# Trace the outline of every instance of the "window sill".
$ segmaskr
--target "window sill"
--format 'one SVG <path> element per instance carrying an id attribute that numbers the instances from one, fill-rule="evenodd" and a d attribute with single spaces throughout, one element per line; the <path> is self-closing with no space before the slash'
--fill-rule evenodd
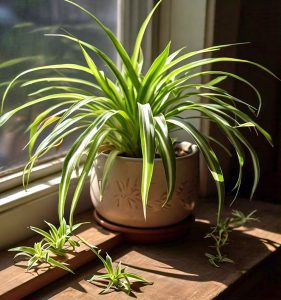
<path id="1" fill-rule="evenodd" d="M 39 165 L 34 167 L 30 178 L 30 184 L 34 181 L 44 177 L 49 176 L 58 172 L 61 171 L 64 158 L 60 157 L 62 158 L 58 158 L 50 160 L 40 164 Z M 23 166 L 18 169 L 5 172 L 2 172 L 0 178 L 0 188 L 1 194 L 14 188 L 22 186 L 22 177 L 24 166 Z"/>
<path id="2" fill-rule="evenodd" d="M 61 269 L 55 268 L 49 268 L 48 265 L 43 265 L 35 272 L 25 272 L 25 262 L 19 262 L 14 265 L 13 262 L 13 257 L 14 253 L 3 251 L 0 255 L 0 299 L 20 299 L 34 292 L 61 277 L 65 276 L 67 272 Z M 86 240 L 102 249 L 107 251 L 117 246 L 122 243 L 122 236 L 118 233 L 113 233 L 103 229 L 94 223 L 83 225 L 80 231 L 78 229 L 78 234 Z M 82 244 L 77 250 L 76 255 L 69 254 L 67 262 L 70 266 L 70 268 L 74 270 L 92 261 L 95 257 L 92 251 Z M 77 217 L 77 223 L 87 221 L 91 222 L 93 220 L 92 211 L 82 214 Z M 33 238 L 25 242 L 22 242 L 21 245 L 32 245 L 35 239 Z"/>
<path id="3" fill-rule="evenodd" d="M 203 203 L 196 213 L 198 217 L 187 239 L 172 243 L 149 246 L 140 246 L 127 244 L 121 251 L 119 247 L 123 242 L 122 234 L 109 232 L 101 228 L 94 223 L 85 225 L 78 234 L 91 243 L 107 251 L 117 247 L 113 254 L 117 261 L 122 260 L 123 264 L 129 266 L 132 272 L 137 273 L 154 282 L 154 286 L 147 286 L 136 292 L 137 296 L 143 296 L 147 299 L 163 299 L 163 293 L 167 296 L 175 296 L 179 299 L 215 299 L 242 299 L 245 292 L 245 288 L 254 290 L 258 279 L 262 276 L 266 276 L 265 270 L 274 258 L 280 260 L 281 230 L 281 206 L 259 202 L 253 202 L 237 200 L 239 208 L 246 213 L 256 208 L 260 222 L 253 223 L 254 227 L 242 227 L 234 231 L 231 237 L 231 245 L 227 249 L 229 256 L 235 260 L 236 264 L 226 264 L 219 268 L 215 268 L 209 265 L 204 255 L 211 241 L 203 238 L 210 229 L 216 215 L 216 205 L 212 203 Z M 97 263 L 89 264 L 95 257 L 91 251 L 81 246 L 75 255 L 70 255 L 68 262 L 74 270 L 86 264 L 85 268 L 79 269 L 78 274 L 57 280 L 67 273 L 61 269 L 41 269 L 36 273 L 28 273 L 24 271 L 25 264 L 21 262 L 13 266 L 12 253 L 0 252 L 0 299 L 18 299 L 37 291 L 32 295 L 32 299 L 43 299 L 47 298 L 64 299 L 71 297 L 75 299 L 81 298 L 87 295 L 95 299 L 112 299 L 112 294 L 106 295 L 99 295 L 101 289 L 85 281 L 92 274 L 103 271 Z M 92 211 L 80 216 L 77 222 L 92 221 Z M 120 293 L 117 299 L 128 299 L 127 295 Z M 78 285 L 81 289 L 75 289 Z"/>
<path id="4" fill-rule="evenodd" d="M 23 186 L 13 189 L 1 194 L 0 199 L 0 213 L 4 212 L 13 208 L 19 206 L 23 205 L 37 198 L 46 196 L 57 191 L 61 178 L 59 174 L 54 174 L 56 175 L 49 176 L 30 184 L 25 192 Z"/>

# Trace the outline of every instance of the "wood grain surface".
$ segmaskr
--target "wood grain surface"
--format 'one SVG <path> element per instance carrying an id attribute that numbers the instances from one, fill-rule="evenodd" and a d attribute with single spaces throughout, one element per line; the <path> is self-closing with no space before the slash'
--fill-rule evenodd
<path id="1" fill-rule="evenodd" d="M 19 260 L 13 261 L 13 257 L 15 253 L 4 251 L 0 252 L 0 299 L 14 300 L 22 298 L 34 292 L 61 277 L 65 276 L 67 272 L 61 269 L 55 268 L 51 268 L 47 265 L 41 265 L 36 271 L 26 272 L 26 262 Z M 90 243 L 98 246 L 103 249 L 108 250 L 122 243 L 122 236 L 118 233 L 112 233 L 93 223 L 93 219 L 92 212 L 88 212 L 78 217 L 77 222 L 82 222 L 91 221 L 91 224 L 87 224 L 78 229 L 76 234 L 79 234 Z M 74 270 L 81 266 L 86 264 L 94 259 L 95 255 L 86 246 L 81 245 L 75 253 L 69 253 L 67 259 L 70 268 Z M 35 239 L 30 240 L 20 244 L 25 246 L 34 244 Z"/>
<path id="2" fill-rule="evenodd" d="M 278 248 L 281 243 L 281 206 L 264 203 L 243 201 L 237 200 L 236 204 L 245 213 L 257 209 L 257 215 L 260 221 L 253 223 L 248 227 L 242 227 L 234 231 L 231 237 L 231 243 L 226 250 L 227 254 L 234 260 L 236 264 L 226 264 L 219 268 L 211 267 L 203 253 L 212 251 L 209 247 L 211 240 L 203 238 L 210 229 L 209 221 L 214 222 L 216 205 L 207 203 L 200 206 L 196 214 L 197 220 L 188 236 L 176 242 L 149 246 L 128 245 L 111 252 L 116 261 L 121 260 L 130 270 L 143 276 L 155 284 L 146 286 L 137 284 L 133 285 L 134 292 L 129 296 L 121 292 L 115 292 L 105 295 L 100 295 L 101 288 L 86 281 L 91 275 L 104 272 L 97 260 L 82 269 L 77 275 L 64 278 L 34 294 L 28 299 L 96 299 L 111 300 L 140 299 L 167 300 L 171 299 L 206 300 L 221 297 L 230 286 L 234 287 L 236 282 L 241 282 L 250 271 L 256 268 L 275 253 L 279 252 Z"/>

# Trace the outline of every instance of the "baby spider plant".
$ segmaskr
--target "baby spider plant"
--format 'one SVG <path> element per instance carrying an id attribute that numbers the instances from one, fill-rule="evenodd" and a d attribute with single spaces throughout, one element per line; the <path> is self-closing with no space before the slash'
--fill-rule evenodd
<path id="1" fill-rule="evenodd" d="M 227 263 L 225 262 L 233 263 L 233 261 L 227 257 L 222 253 L 222 248 L 229 243 L 229 235 L 234 229 L 253 221 L 258 221 L 258 219 L 253 217 L 256 212 L 256 210 L 247 215 L 243 214 L 242 212 L 237 210 L 233 210 L 231 216 L 226 218 L 226 219 L 221 221 L 216 227 L 214 227 L 212 232 L 206 235 L 206 238 L 212 238 L 216 244 L 211 248 L 215 248 L 216 253 L 215 255 L 208 253 L 205 254 L 211 264 L 216 267 L 219 267 L 221 263 Z"/>
<path id="2" fill-rule="evenodd" d="M 20 253 L 15 255 L 15 258 L 19 256 L 26 256 L 30 258 L 28 262 L 27 269 L 28 270 L 44 262 L 49 264 L 54 267 L 58 267 L 70 272 L 73 273 L 73 271 L 68 268 L 66 263 L 62 263 L 54 259 L 54 257 L 65 257 L 70 247 L 74 250 L 81 245 L 78 240 L 73 239 L 73 232 L 86 223 L 82 223 L 74 225 L 70 228 L 66 223 L 65 219 L 63 219 L 59 227 L 57 229 L 52 223 L 46 222 L 49 227 L 50 227 L 49 231 L 45 231 L 39 228 L 31 226 L 30 229 L 35 232 L 42 236 L 44 238 L 39 242 L 34 244 L 34 248 L 24 246 L 13 248 L 8 251 L 15 251 Z"/>
<path id="3" fill-rule="evenodd" d="M 84 223 L 77 224 L 72 226 L 72 231 L 69 225 L 67 225 L 65 219 L 63 219 L 58 229 L 52 224 L 45 221 L 48 226 L 50 227 L 50 231 L 45 231 L 39 228 L 31 226 L 30 229 L 43 237 L 43 241 L 49 251 L 59 256 L 65 256 L 69 247 L 69 246 L 74 250 L 76 249 L 75 248 L 80 246 L 79 242 L 73 239 L 73 232 L 78 229 L 81 225 L 86 224 Z"/>
<path id="4" fill-rule="evenodd" d="M 102 294 L 108 293 L 111 289 L 124 291 L 125 293 L 130 294 L 132 290 L 131 286 L 132 284 L 131 280 L 136 282 L 140 282 L 146 284 L 154 284 L 148 281 L 140 276 L 126 271 L 126 267 L 122 267 L 121 261 L 114 267 L 111 257 L 107 253 L 105 259 L 100 255 L 101 250 L 94 246 L 89 244 L 87 241 L 80 237 L 79 237 L 82 242 L 92 250 L 102 263 L 106 271 L 106 273 L 102 275 L 95 275 L 91 277 L 88 281 L 91 283 L 98 283 L 105 286 L 101 293 Z"/>
<path id="5" fill-rule="evenodd" d="M 42 263 L 47 263 L 52 266 L 60 268 L 72 273 L 74 272 L 66 266 L 68 266 L 66 263 L 57 261 L 55 258 L 51 257 L 51 253 L 48 248 L 48 244 L 44 244 L 44 240 L 39 242 L 34 244 L 34 247 L 30 247 L 22 246 L 10 249 L 9 251 L 11 251 L 20 252 L 15 255 L 14 259 L 15 258 L 21 256 L 28 257 L 29 259 L 27 265 L 27 271 L 30 271 L 31 269 L 36 267 Z"/>

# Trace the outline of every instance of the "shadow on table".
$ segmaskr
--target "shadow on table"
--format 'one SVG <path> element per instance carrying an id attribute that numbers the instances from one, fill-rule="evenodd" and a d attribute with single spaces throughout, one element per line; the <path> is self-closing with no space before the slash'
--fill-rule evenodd
<path id="1" fill-rule="evenodd" d="M 213 240 L 204 238 L 210 230 L 210 225 L 202 222 L 196 222 L 191 230 L 190 234 L 183 240 L 164 244 L 146 246 L 142 245 L 133 246 L 132 251 L 128 254 L 129 260 L 124 260 L 124 264 L 135 269 L 144 271 L 156 274 L 163 279 L 167 277 L 193 281 L 207 282 L 212 281 L 220 282 L 226 284 L 230 283 L 235 272 L 237 278 L 250 269 L 260 260 L 272 252 L 267 248 L 269 246 L 277 248 L 281 245 L 264 238 L 259 238 L 248 234 L 251 228 L 247 229 L 246 232 L 240 231 L 232 231 L 230 238 L 230 244 L 223 249 L 224 253 L 230 258 L 235 261 L 235 264 L 223 264 L 220 268 L 216 268 L 210 265 L 205 255 L 206 252 L 212 253 L 213 249 L 211 247 Z M 134 256 L 137 263 L 129 263 L 134 260 Z"/>
<path id="2" fill-rule="evenodd" d="M 223 264 L 221 268 L 216 268 L 210 265 L 205 255 L 206 252 L 210 252 L 214 249 L 208 247 L 212 244 L 212 240 L 204 238 L 206 234 L 210 231 L 210 225 L 202 221 L 196 221 L 190 232 L 184 239 L 173 242 L 154 245 L 132 245 L 124 246 L 111 252 L 111 254 L 116 261 L 122 260 L 123 265 L 129 267 L 130 272 L 139 274 L 150 281 L 154 281 L 154 287 L 133 285 L 133 297 L 137 297 L 145 292 L 148 298 L 150 296 L 149 291 L 164 291 L 168 284 L 177 286 L 179 280 L 194 282 L 214 282 L 221 283 L 225 286 L 230 286 L 240 278 L 242 278 L 247 271 L 252 269 L 272 252 L 276 248 L 281 245 L 271 240 L 266 239 L 266 233 L 262 239 L 253 235 L 254 228 L 246 228 L 245 231 L 234 231 L 230 237 L 230 243 L 224 250 L 228 257 L 234 260 L 236 264 Z M 97 287 L 84 281 L 94 274 L 105 272 L 99 266 L 90 265 L 81 269 L 78 276 L 72 277 L 68 276 L 58 281 L 54 284 L 43 290 L 37 295 L 50 297 L 68 291 L 74 292 L 76 297 L 81 296 L 98 297 L 101 290 Z M 104 295 L 102 299 L 115 299 L 108 295 Z M 128 299 L 119 296 L 124 295 L 118 293 L 118 299 Z M 268 247 L 272 247 L 270 251 Z"/>

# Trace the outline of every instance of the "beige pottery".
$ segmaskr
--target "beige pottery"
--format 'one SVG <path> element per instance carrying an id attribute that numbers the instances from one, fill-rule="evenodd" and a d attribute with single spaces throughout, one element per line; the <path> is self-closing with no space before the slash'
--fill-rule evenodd
<path id="1" fill-rule="evenodd" d="M 117 157 L 114 164 L 106 187 L 101 202 L 100 186 L 105 162 L 107 158 L 107 154 L 100 154 L 97 158 L 95 162 L 91 178 L 90 191 L 92 201 L 98 213 L 104 218 L 114 223 L 131 227 L 148 228 L 168 226 L 179 222 L 183 220 L 193 211 L 195 203 L 198 198 L 199 172 L 199 153 L 197 148 L 194 144 L 192 147 L 193 152 L 185 156 L 176 158 L 176 179 L 175 190 L 172 198 L 166 206 L 162 207 L 167 195 L 166 182 L 164 170 L 161 159 L 155 159 L 154 171 L 151 185 L 149 195 L 146 220 L 144 219 L 141 196 L 142 159 L 122 157 Z"/>

